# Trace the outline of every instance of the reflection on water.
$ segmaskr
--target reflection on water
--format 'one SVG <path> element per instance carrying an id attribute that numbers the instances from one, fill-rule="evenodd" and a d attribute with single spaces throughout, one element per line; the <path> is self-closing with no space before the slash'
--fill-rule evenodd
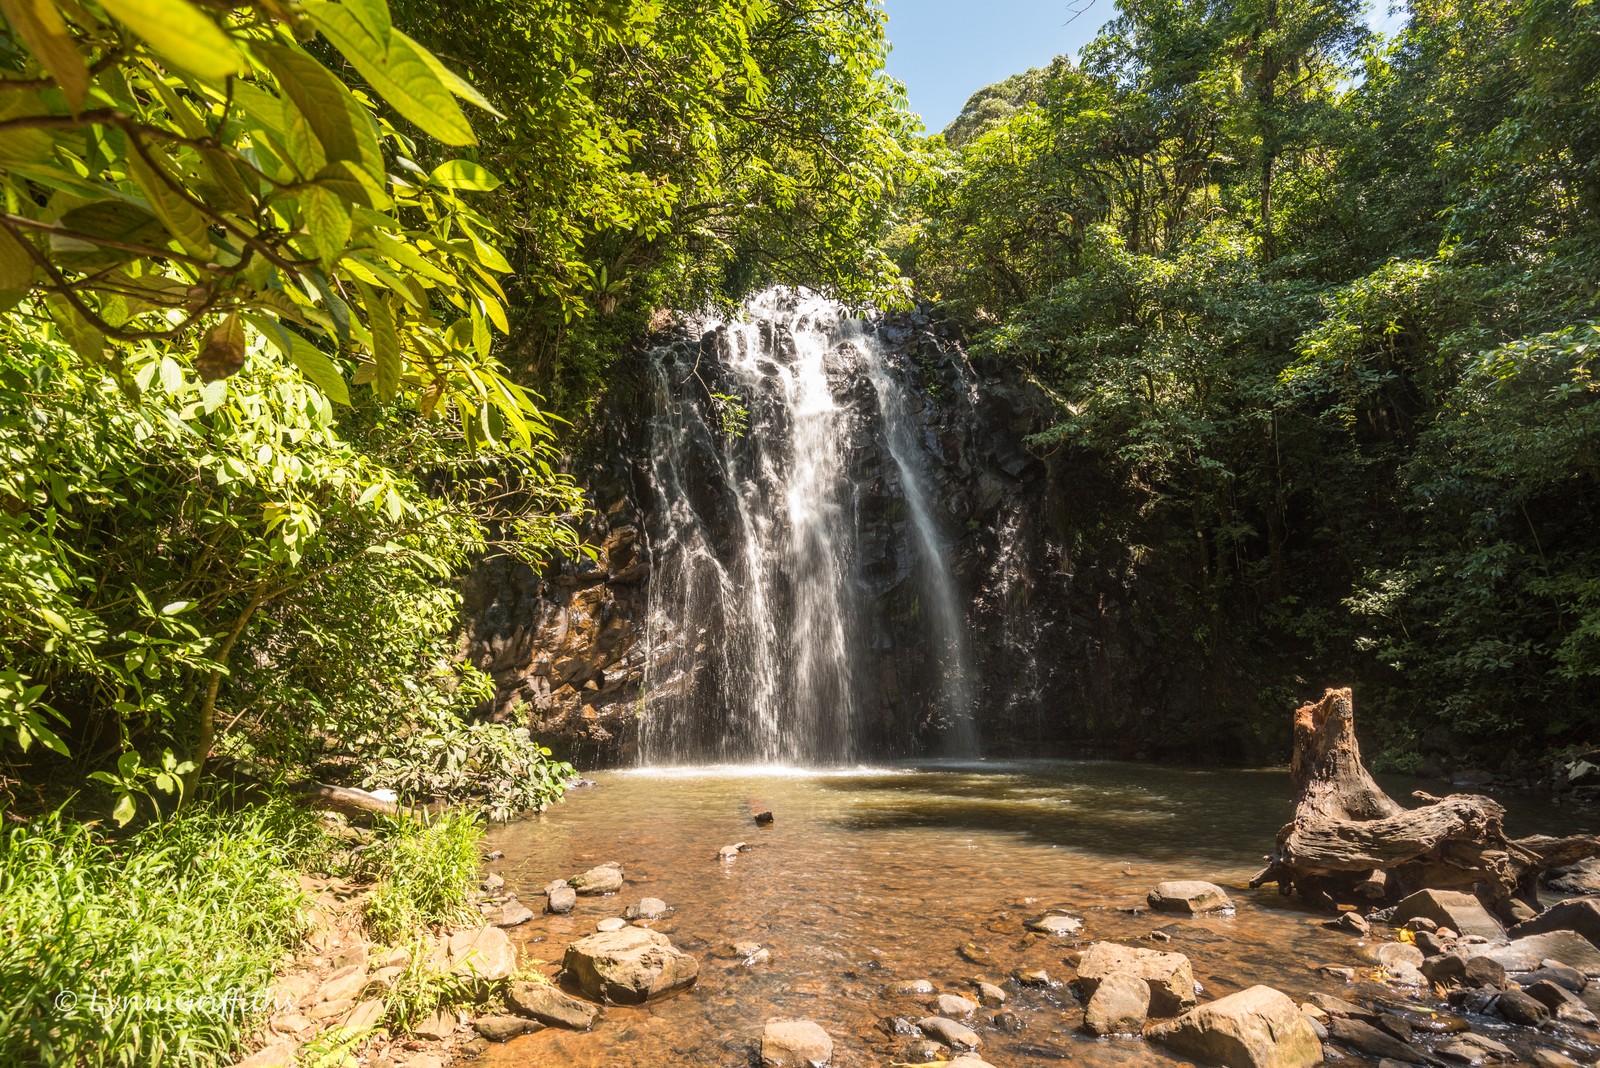
<path id="1" fill-rule="evenodd" d="M 701 983 L 689 994 L 642 1008 L 608 1008 L 591 1034 L 544 1031 L 486 1051 L 481 1063 L 499 1066 L 748 1066 L 764 1020 L 777 1014 L 815 1019 L 835 1037 L 838 1068 L 862 1068 L 904 1061 L 908 1038 L 891 1034 L 884 1021 L 926 1014 L 918 1000 L 893 996 L 895 983 L 926 977 L 942 992 L 971 994 L 975 979 L 1004 983 L 1024 1030 L 1011 1034 L 990 1022 L 996 1010 L 979 1010 L 983 1057 L 1000 1068 L 1062 1060 L 1094 1066 L 1180 1063 L 1135 1040 L 1094 1040 L 1076 1031 L 1083 1013 L 1064 986 L 1022 988 L 1005 980 L 1017 969 L 1043 968 L 1058 980 L 1070 978 L 1072 942 L 1026 933 L 1022 921 L 1055 906 L 1085 917 L 1083 940 L 1109 939 L 1188 953 L 1210 998 L 1264 981 L 1295 997 L 1336 988 L 1313 972 L 1318 963 L 1364 967 L 1358 942 L 1272 892 L 1243 889 L 1290 810 L 1288 779 L 1283 771 L 1187 770 L 1109 762 L 934 763 L 813 773 L 781 768 L 730 767 L 613 772 L 542 818 L 495 830 L 490 841 L 507 856 L 495 869 L 536 909 L 544 883 L 612 859 L 624 865 L 629 885 L 614 898 L 583 898 L 572 917 L 541 917 L 511 934 L 553 974 L 565 944 L 645 895 L 663 898 L 677 910 L 655 926 L 702 961 Z M 1242 904 L 1236 915 L 1181 920 L 1135 911 L 1154 882 L 1171 878 L 1205 878 L 1226 886 Z M 1509 820 L 1513 834 L 1573 830 L 1567 810 L 1518 801 Z M 727 943 L 744 939 L 770 947 L 772 960 L 752 967 L 715 955 Z M 743 840 L 755 848 L 724 865 L 715 859 L 719 847 Z M 750 814 L 770 808 L 777 816 L 771 828 L 755 827 Z M 1385 782 L 1397 798 L 1427 783 Z M 1171 941 L 1148 940 L 1159 927 Z"/>

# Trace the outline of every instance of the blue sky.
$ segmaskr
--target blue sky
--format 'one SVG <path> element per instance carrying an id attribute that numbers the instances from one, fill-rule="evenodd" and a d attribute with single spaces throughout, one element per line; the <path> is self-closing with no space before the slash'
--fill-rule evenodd
<path id="1" fill-rule="evenodd" d="M 1046 64 L 1059 53 L 1076 53 L 1115 13 L 1113 0 L 884 0 L 889 17 L 888 34 L 893 46 L 887 65 L 888 73 L 906 83 L 911 109 L 921 114 L 930 133 L 939 131 L 957 115 L 972 92 L 1020 71 Z M 1390 0 L 1368 0 L 1373 9 L 1368 21 L 1378 30 L 1394 29 L 1403 21 L 1403 15 L 1389 14 Z"/>

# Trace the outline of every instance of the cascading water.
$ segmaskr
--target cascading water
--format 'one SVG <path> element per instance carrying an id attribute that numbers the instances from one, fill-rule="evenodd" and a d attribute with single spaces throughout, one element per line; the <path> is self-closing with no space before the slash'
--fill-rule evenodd
<path id="1" fill-rule="evenodd" d="M 947 755 L 972 754 L 971 691 L 960 606 L 929 497 L 919 434 L 908 413 L 905 388 L 889 371 L 876 335 L 836 304 L 818 297 L 774 289 L 752 300 L 738 320 L 706 323 L 700 344 L 669 346 L 656 352 L 649 483 L 656 498 L 640 757 L 649 764 L 701 762 L 842 763 L 869 757 L 862 681 L 897 651 L 874 637 L 862 560 L 862 471 L 877 451 L 890 456 L 908 520 L 906 570 L 917 581 L 918 626 L 942 672 L 938 711 Z"/>

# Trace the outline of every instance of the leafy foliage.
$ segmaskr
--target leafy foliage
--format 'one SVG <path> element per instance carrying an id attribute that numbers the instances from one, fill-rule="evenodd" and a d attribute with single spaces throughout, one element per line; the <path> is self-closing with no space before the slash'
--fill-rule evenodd
<path id="1" fill-rule="evenodd" d="M 1515 760 L 1595 737 L 1597 696 L 1595 512 L 1594 257 L 1600 236 L 1594 191 L 1600 27 L 1591 5 L 1555 0 L 1485 3 L 1418 0 L 1407 28 L 1392 41 L 1371 42 L 1351 3 L 1123 0 L 1118 16 L 1073 64 L 1066 59 L 978 94 L 943 144 L 935 139 L 894 253 L 922 291 L 981 333 L 979 351 L 1031 371 L 1061 400 L 1060 420 L 1035 443 L 1118 473 L 1123 492 L 1067 536 L 1141 585 L 1142 626 L 1162 636 L 1196 675 L 1243 696 L 1172 732 L 1229 736 L 1242 756 L 1297 692 L 1359 680 L 1390 762 L 1413 769 L 1461 759 Z"/>

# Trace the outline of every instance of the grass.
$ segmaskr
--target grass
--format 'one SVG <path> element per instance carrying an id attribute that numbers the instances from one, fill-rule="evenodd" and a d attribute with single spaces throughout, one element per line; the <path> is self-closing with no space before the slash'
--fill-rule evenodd
<path id="1" fill-rule="evenodd" d="M 470 813 L 382 821 L 373 843 L 348 854 L 321 817 L 280 799 L 230 812 L 199 806 L 127 837 L 58 814 L 14 826 L 0 835 L 0 1064 L 10 1068 L 183 1068 L 232 1063 L 260 1015 L 276 969 L 306 935 L 310 909 L 296 877 L 301 871 L 334 871 L 374 883 L 362 917 L 375 940 L 414 946 L 412 965 L 389 999 L 388 1016 L 405 1028 L 437 1008 L 471 998 L 473 992 L 429 971 L 427 931 L 447 924 L 481 922 L 470 900 L 478 875 L 480 826 Z"/>
<path id="2" fill-rule="evenodd" d="M 471 813 L 459 810 L 448 810 L 433 818 L 402 817 L 378 821 L 379 841 L 361 855 L 362 876 L 375 882 L 365 904 L 364 920 L 372 938 L 384 942 L 400 944 L 419 930 L 447 925 L 476 923 L 480 918 L 471 905 L 471 894 L 477 881 L 482 827 Z"/>
<path id="3" fill-rule="evenodd" d="M 317 818 L 279 801 L 233 813 L 196 809 L 121 840 L 102 838 L 97 828 L 56 815 L 13 827 L 0 836 L 0 1064 L 54 1066 L 206 1065 L 229 1062 L 252 1018 L 251 1000 L 263 997 L 284 951 L 299 941 L 305 929 L 304 901 L 292 869 L 325 855 L 330 846 Z"/>

